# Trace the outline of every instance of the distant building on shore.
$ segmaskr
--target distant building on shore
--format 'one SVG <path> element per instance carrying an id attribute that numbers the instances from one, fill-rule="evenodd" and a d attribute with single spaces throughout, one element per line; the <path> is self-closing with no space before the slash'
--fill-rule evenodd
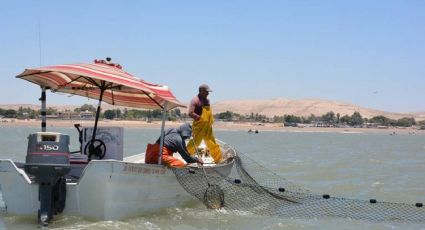
<path id="1" fill-rule="evenodd" d="M 94 113 L 91 111 L 85 110 L 87 111 L 75 112 L 71 111 L 59 112 L 58 115 L 49 115 L 52 116 L 47 118 L 53 119 L 72 120 L 80 120 L 78 119 L 86 120 L 90 120 L 94 119 Z"/>
<path id="2" fill-rule="evenodd" d="M 80 115 L 80 119 L 89 120 L 90 120 L 94 119 L 94 115 L 93 112 L 87 110 L 85 111 L 80 112 L 79 117 Z"/>

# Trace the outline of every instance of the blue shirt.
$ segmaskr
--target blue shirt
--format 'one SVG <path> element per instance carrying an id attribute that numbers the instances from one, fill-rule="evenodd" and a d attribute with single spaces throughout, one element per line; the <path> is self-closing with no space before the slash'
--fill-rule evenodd
<path id="1" fill-rule="evenodd" d="M 196 162 L 195 158 L 191 156 L 190 155 L 187 150 L 185 142 L 185 138 L 182 137 L 181 134 L 177 128 L 169 128 L 164 131 L 164 146 L 174 152 L 178 152 L 187 163 L 192 163 Z M 158 144 L 160 140 L 158 138 L 157 142 Z"/>

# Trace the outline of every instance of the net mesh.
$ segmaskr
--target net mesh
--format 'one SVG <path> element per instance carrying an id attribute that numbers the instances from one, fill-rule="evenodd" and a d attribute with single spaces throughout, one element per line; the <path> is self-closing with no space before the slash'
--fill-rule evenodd
<path id="1" fill-rule="evenodd" d="M 229 166 L 213 167 L 204 166 L 204 170 L 196 167 L 173 169 L 179 182 L 185 190 L 196 197 L 209 207 L 222 207 L 227 210 L 246 213 L 246 212 L 264 215 L 285 217 L 312 218 L 330 217 L 347 218 L 377 222 L 425 222 L 425 207 L 420 203 L 413 204 L 384 202 L 373 200 L 364 200 L 335 197 L 315 194 L 304 188 L 288 181 L 280 176 L 263 167 L 242 153 L 235 151 L 230 145 L 222 145 L 223 153 L 229 157 L 234 157 L 234 164 Z"/>

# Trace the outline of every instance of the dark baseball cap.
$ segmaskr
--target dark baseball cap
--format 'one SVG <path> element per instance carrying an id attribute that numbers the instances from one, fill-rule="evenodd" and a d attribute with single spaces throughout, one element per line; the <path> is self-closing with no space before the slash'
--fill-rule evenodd
<path id="1" fill-rule="evenodd" d="M 212 91 L 208 85 L 207 84 L 203 84 L 199 86 L 199 90 L 203 89 L 204 90 L 209 91 L 207 92 L 212 92 Z"/>
<path id="2" fill-rule="evenodd" d="M 192 133 L 192 125 L 188 123 L 185 123 L 181 125 L 178 129 L 178 131 L 183 138 L 187 139 L 187 138 L 191 137 Z"/>

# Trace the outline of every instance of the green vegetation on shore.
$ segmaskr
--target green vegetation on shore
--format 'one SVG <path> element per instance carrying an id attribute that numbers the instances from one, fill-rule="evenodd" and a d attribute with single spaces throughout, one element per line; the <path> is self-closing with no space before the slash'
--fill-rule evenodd
<path id="1" fill-rule="evenodd" d="M 425 120 L 417 122 L 411 117 L 405 117 L 397 120 L 388 118 L 381 115 L 370 118 L 363 118 L 359 112 L 355 112 L 351 115 L 346 114 L 342 116 L 338 113 L 331 111 L 319 116 L 312 114 L 307 117 L 293 115 L 289 115 L 268 117 L 264 115 L 252 113 L 248 115 L 243 115 L 229 111 L 214 114 L 215 119 L 223 121 L 244 122 L 283 123 L 288 126 L 296 126 L 300 124 L 313 124 L 317 126 L 335 127 L 342 126 L 351 126 L 355 127 L 368 126 L 387 126 L 410 127 L 416 125 L 425 126 Z M 101 112 L 101 118 L 108 119 L 133 120 L 160 120 L 162 116 L 162 111 L 158 109 L 154 110 L 120 109 L 109 109 Z M 93 105 L 84 104 L 80 107 L 73 110 L 74 111 L 67 110 L 59 112 L 58 110 L 51 107 L 47 108 L 46 115 L 58 119 L 76 119 L 81 118 L 82 114 L 85 113 L 85 119 L 89 119 L 94 116 L 96 109 Z M 0 118 L 29 119 L 35 119 L 40 117 L 40 110 L 36 110 L 29 108 L 20 107 L 18 110 L 0 108 Z M 177 108 L 168 112 L 167 116 L 169 120 L 175 121 L 188 119 L 188 115 L 182 112 Z"/>

